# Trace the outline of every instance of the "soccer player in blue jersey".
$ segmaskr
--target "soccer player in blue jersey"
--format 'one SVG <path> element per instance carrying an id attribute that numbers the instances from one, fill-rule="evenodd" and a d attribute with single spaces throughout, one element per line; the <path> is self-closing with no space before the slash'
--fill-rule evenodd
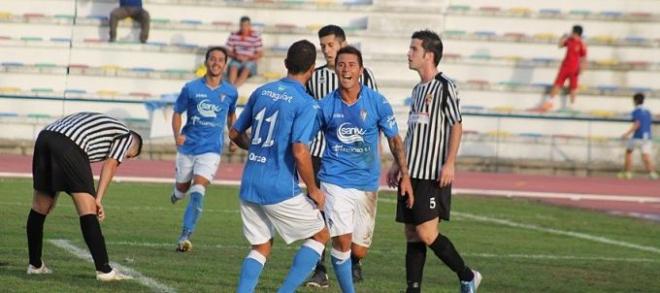
<path id="1" fill-rule="evenodd" d="M 270 253 L 275 231 L 289 244 L 298 240 L 306 239 L 295 256 L 289 273 L 277 292 L 294 292 L 311 272 L 319 259 L 329 235 L 320 211 L 323 207 L 325 198 L 315 182 L 308 145 L 316 135 L 318 106 L 315 100 L 307 94 L 304 85 L 312 75 L 316 58 L 316 49 L 310 41 L 303 40 L 295 43 L 289 48 L 285 62 L 288 73 L 287 77 L 260 87 L 254 91 L 239 118 L 230 131 L 229 136 L 239 147 L 248 150 L 248 157 L 242 178 L 240 193 L 240 208 L 244 235 L 253 247 L 242 264 L 237 290 L 241 293 L 254 291 L 266 260 Z M 298 185 L 298 173 L 306 185 L 309 197 L 304 195 Z M 245 132 L 251 127 L 251 139 Z"/>
<path id="2" fill-rule="evenodd" d="M 223 147 L 224 131 L 225 124 L 231 127 L 236 118 L 235 112 L 238 95 L 236 88 L 222 79 L 228 55 L 226 49 L 218 46 L 207 49 L 205 63 L 207 71 L 204 77 L 188 82 L 183 88 L 174 106 L 174 111 L 172 119 L 172 128 L 177 148 L 176 169 L 176 183 L 170 200 L 173 204 L 182 199 L 189 193 L 190 198 L 184 214 L 182 232 L 177 243 L 177 251 L 184 252 L 191 248 L 190 238 L 201 215 L 206 188 L 213 178 L 220 162 L 220 156 Z M 187 117 L 185 125 L 182 130 L 182 115 L 185 111 Z"/>
<path id="3" fill-rule="evenodd" d="M 380 157 L 378 151 L 379 131 L 385 135 L 394 158 L 399 166 L 407 166 L 402 142 L 391 106 L 381 94 L 363 85 L 359 81 L 363 68 L 362 56 L 359 50 L 348 45 L 337 52 L 335 71 L 339 79 L 339 88 L 318 102 L 321 108 L 319 122 L 327 143 L 321 164 L 321 169 L 318 176 L 321 182 L 321 189 L 326 197 L 327 203 L 324 210 L 330 234 L 333 238 L 333 247 L 331 253 L 331 260 L 342 292 L 353 292 L 351 251 L 355 257 L 364 258 L 371 243 L 374 230 L 380 172 Z M 408 194 L 408 205 L 411 207 L 414 199 L 407 168 L 402 169 L 401 195 Z"/>

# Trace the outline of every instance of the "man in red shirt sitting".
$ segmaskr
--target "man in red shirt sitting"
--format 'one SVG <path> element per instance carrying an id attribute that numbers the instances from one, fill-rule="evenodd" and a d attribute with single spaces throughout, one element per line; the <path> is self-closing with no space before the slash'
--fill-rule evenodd
<path id="1" fill-rule="evenodd" d="M 232 32 L 227 41 L 227 47 L 229 50 L 229 55 L 232 59 L 228 65 L 229 69 L 229 82 L 238 88 L 250 77 L 257 74 L 257 61 L 263 56 L 262 47 L 262 40 L 260 34 L 252 29 L 250 18 L 244 15 L 240 20 L 240 30 L 237 32 Z"/>
<path id="2" fill-rule="evenodd" d="M 583 28 L 579 25 L 573 26 L 571 35 L 563 35 L 559 42 L 559 47 L 566 47 L 566 54 L 563 61 L 550 93 L 549 99 L 544 102 L 541 111 L 548 111 L 553 109 L 553 99 L 560 91 L 567 78 L 569 81 L 569 89 L 570 103 L 567 108 L 572 109 L 575 101 L 578 84 L 578 77 L 581 71 L 581 69 L 586 68 L 586 45 L 582 42 L 582 37 Z"/>

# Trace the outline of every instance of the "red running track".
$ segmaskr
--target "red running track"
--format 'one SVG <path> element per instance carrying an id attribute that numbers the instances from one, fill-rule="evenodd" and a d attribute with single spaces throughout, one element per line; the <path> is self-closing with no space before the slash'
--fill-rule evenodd
<path id="1" fill-rule="evenodd" d="M 504 173 L 458 172 L 453 187 L 457 189 L 474 189 L 481 190 L 485 193 L 501 191 L 515 191 L 524 193 L 543 193 L 538 200 L 552 204 L 597 210 L 617 214 L 631 215 L 660 221 L 660 181 L 653 181 L 645 179 L 621 180 L 610 177 L 585 177 L 563 176 L 531 175 Z M 144 160 L 130 160 L 121 165 L 116 176 L 134 177 L 173 178 L 174 174 L 174 161 Z M 0 172 L 31 174 L 31 157 L 15 155 L 0 155 Z M 217 180 L 240 180 L 242 173 L 242 164 L 238 163 L 221 164 L 216 176 Z M 584 195 L 600 195 L 608 197 L 599 200 L 585 199 L 575 200 L 571 199 L 551 198 L 559 194 Z M 652 201 L 648 202 L 628 201 L 632 197 L 643 197 Z M 93 164 L 94 173 L 98 175 L 101 164 Z"/>

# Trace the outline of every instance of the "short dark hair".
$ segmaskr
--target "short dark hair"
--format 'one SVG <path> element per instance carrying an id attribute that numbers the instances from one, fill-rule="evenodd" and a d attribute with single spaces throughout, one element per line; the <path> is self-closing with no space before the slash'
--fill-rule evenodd
<path id="1" fill-rule="evenodd" d="M 422 41 L 422 47 L 426 52 L 430 52 L 434 54 L 434 63 L 437 67 L 443 55 L 443 45 L 442 41 L 438 35 L 438 34 L 432 31 L 428 30 L 422 30 L 414 32 L 411 38 L 414 39 L 418 39 Z"/>
<path id="2" fill-rule="evenodd" d="M 129 132 L 133 137 L 134 140 L 138 139 L 137 140 L 138 145 L 137 146 L 137 151 L 135 155 L 135 157 L 139 156 L 142 150 L 143 144 L 143 140 L 140 134 L 132 130 L 131 129 Z"/>
<path id="3" fill-rule="evenodd" d="M 360 67 L 363 67 L 363 60 L 362 55 L 360 50 L 352 46 L 347 46 L 343 48 L 342 48 L 338 51 L 336 56 L 336 60 L 338 60 L 340 55 L 345 54 L 350 54 L 355 55 L 357 56 Z"/>
<path id="4" fill-rule="evenodd" d="M 316 47 L 310 42 L 306 40 L 299 40 L 291 45 L 288 50 L 287 55 L 285 61 L 285 65 L 287 69 L 289 74 L 299 74 L 305 72 L 315 65 L 316 57 Z"/>
<path id="5" fill-rule="evenodd" d="M 637 93 L 635 94 L 634 94 L 633 98 L 635 105 L 640 105 L 644 103 L 644 101 L 645 97 L 643 93 Z"/>
<path id="6" fill-rule="evenodd" d="M 578 36 L 582 36 L 583 31 L 583 27 L 580 25 L 574 25 L 572 28 L 572 32 L 578 35 Z"/>
<path id="7" fill-rule="evenodd" d="M 340 27 L 336 25 L 327 25 L 323 27 L 318 31 L 318 35 L 319 39 L 326 36 L 333 35 L 338 39 L 341 41 L 345 41 L 346 40 L 346 36 L 344 30 Z"/>
<path id="8" fill-rule="evenodd" d="M 250 17 L 246 16 L 242 16 L 240 19 L 239 23 L 247 22 L 251 22 L 251 21 Z"/>
<path id="9" fill-rule="evenodd" d="M 216 46 L 208 48 L 205 54 L 205 62 L 209 59 L 211 52 L 216 51 L 220 51 L 224 54 L 225 58 L 225 63 L 227 62 L 228 56 L 228 52 L 226 48 L 219 46 Z"/>

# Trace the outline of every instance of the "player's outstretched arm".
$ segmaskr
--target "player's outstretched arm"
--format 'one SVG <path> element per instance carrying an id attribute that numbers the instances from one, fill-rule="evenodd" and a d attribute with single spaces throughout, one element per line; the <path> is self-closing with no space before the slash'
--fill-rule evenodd
<path id="1" fill-rule="evenodd" d="M 315 201 L 319 209 L 323 210 L 324 205 L 325 201 L 325 197 L 316 184 L 314 176 L 312 164 L 311 157 L 308 146 L 306 144 L 298 143 L 294 143 L 292 152 L 295 160 L 296 160 L 296 167 L 301 177 L 307 188 L 310 198 Z"/>
<path id="2" fill-rule="evenodd" d="M 388 142 L 390 150 L 394 157 L 395 163 L 398 167 L 399 171 L 401 175 L 400 192 L 400 196 L 408 195 L 407 204 L 408 208 L 412 208 L 414 201 L 414 197 L 413 190 L 411 185 L 407 162 L 404 152 L 404 146 L 401 138 L 398 134 L 390 138 L 388 138 Z"/>

